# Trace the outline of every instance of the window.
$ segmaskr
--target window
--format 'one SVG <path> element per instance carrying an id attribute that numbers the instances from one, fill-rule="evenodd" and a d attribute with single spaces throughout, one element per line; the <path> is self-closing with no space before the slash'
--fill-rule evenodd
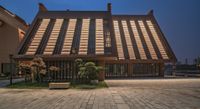
<path id="1" fill-rule="evenodd" d="M 108 19 L 104 19 L 104 30 L 105 28 L 104 33 L 105 37 L 104 35 L 105 39 L 105 47 L 109 47 L 107 48 L 111 47 L 111 40 L 109 28 Z"/>
<path id="2" fill-rule="evenodd" d="M 135 63 L 137 64 L 133 64 L 132 68 L 133 70 L 132 75 L 135 76 L 157 76 L 158 75 L 160 71 L 159 70 L 160 67 L 159 64 L 149 63 Z"/>
<path id="3" fill-rule="evenodd" d="M 12 70 L 13 72 L 16 72 L 16 67 L 14 63 L 13 64 L 10 64 L 10 63 L 1 63 L 1 67 L 2 68 L 1 71 L 5 76 L 9 76 L 11 70 L 11 67 L 12 67 Z M 14 73 L 13 75 L 15 75 Z M 11 66 L 12 65 L 12 66 Z"/>
<path id="4" fill-rule="evenodd" d="M 108 31 L 106 31 L 105 36 L 106 40 L 105 47 L 111 47 L 111 41 L 110 32 Z"/>
<path id="5" fill-rule="evenodd" d="M 112 63 L 114 64 L 106 64 L 105 66 L 106 70 L 105 68 L 105 73 L 106 77 L 127 77 L 128 75 L 128 64 L 116 64 Z"/>

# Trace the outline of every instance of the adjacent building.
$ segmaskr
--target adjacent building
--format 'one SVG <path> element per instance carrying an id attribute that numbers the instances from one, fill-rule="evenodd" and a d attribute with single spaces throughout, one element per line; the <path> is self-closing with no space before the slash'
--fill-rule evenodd
<path id="1" fill-rule="evenodd" d="M 18 16 L 12 13 L 6 9 L 4 7 L 0 6 L 0 74 L 5 71 L 4 70 L 3 68 L 5 68 L 7 66 L 10 61 L 9 60 L 9 54 L 17 54 L 17 48 L 19 45 L 19 44 L 23 38 L 25 34 L 25 32 L 28 28 L 28 26 L 23 19 L 22 19 Z"/>
<path id="2" fill-rule="evenodd" d="M 68 10 L 64 11 L 49 11 L 40 3 L 40 10 L 35 18 L 28 31 L 18 50 L 18 55 L 14 56 L 17 61 L 29 61 L 35 57 L 39 56 L 43 58 L 48 66 L 54 65 L 60 68 L 60 74 L 58 74 L 58 78 L 62 80 L 67 80 L 73 77 L 73 73 L 74 65 L 73 63 L 76 58 L 81 58 L 85 61 L 92 61 L 104 67 L 105 71 L 101 73 L 101 79 L 108 78 L 132 78 L 140 76 L 163 76 L 165 63 L 176 63 L 176 58 L 166 39 L 159 26 L 153 14 L 153 11 L 151 11 L 146 15 L 113 15 L 111 11 L 111 4 L 107 5 L 107 11 L 72 11 Z M 47 78 L 49 75 L 47 73 Z"/>

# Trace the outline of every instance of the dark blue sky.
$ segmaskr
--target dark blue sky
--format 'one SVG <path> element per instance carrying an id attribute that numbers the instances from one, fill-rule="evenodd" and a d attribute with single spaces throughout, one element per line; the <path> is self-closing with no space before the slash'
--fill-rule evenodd
<path id="1" fill-rule="evenodd" d="M 112 5 L 112 10 L 113 14 L 145 14 L 151 9 L 153 9 L 155 16 L 163 31 L 167 39 L 176 55 L 179 60 L 184 61 L 185 58 L 188 58 L 191 63 L 195 57 L 200 56 L 200 0 L 0 0 L 0 5 L 1 5 L 22 18 L 28 23 L 31 23 L 38 11 L 38 2 L 42 3 L 50 10 L 64 10 L 68 9 L 73 10 L 106 10 L 106 4 L 111 1 Z"/>

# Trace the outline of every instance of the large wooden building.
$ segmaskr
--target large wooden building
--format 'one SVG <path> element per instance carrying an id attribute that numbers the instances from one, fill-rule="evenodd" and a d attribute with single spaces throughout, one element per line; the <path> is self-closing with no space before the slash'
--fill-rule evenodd
<path id="1" fill-rule="evenodd" d="M 16 60 L 21 61 L 27 61 L 32 59 L 36 56 L 44 57 L 43 58 L 48 66 L 52 65 L 57 66 L 61 68 L 60 75 L 61 79 L 69 79 L 73 72 L 73 63 L 75 59 L 80 58 L 86 61 L 93 61 L 100 65 L 105 67 L 105 71 L 102 74 L 102 78 L 122 78 L 130 78 L 140 76 L 163 76 L 163 69 L 165 63 L 176 63 L 176 58 L 166 39 L 159 26 L 153 14 L 153 11 L 151 11 L 146 15 L 113 15 L 111 11 L 111 4 L 108 4 L 107 11 L 72 11 L 68 10 L 64 11 L 49 11 L 40 3 L 40 10 L 31 25 L 26 35 L 19 48 L 18 53 L 15 57 Z"/>

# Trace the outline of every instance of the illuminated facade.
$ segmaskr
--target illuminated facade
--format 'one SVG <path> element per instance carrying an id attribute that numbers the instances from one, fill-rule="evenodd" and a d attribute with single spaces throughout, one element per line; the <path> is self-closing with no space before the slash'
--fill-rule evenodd
<path id="1" fill-rule="evenodd" d="M 118 78 L 116 77 L 130 78 L 140 76 L 163 76 L 164 63 L 170 63 L 176 62 L 176 58 L 155 19 L 152 11 L 145 15 L 112 15 L 111 10 L 111 4 L 108 4 L 108 11 L 48 11 L 43 7 L 42 7 L 31 25 L 31 26 L 19 48 L 18 53 L 14 58 L 19 61 L 23 61 L 30 60 L 36 56 L 40 56 L 43 57 L 47 65 L 48 66 L 52 65 L 60 67 L 62 69 L 60 72 L 60 79 L 70 79 L 72 75 L 73 71 L 73 63 L 75 59 L 80 58 L 86 61 L 93 61 L 102 66 L 104 66 L 105 70 L 102 74 L 102 78 Z"/>

